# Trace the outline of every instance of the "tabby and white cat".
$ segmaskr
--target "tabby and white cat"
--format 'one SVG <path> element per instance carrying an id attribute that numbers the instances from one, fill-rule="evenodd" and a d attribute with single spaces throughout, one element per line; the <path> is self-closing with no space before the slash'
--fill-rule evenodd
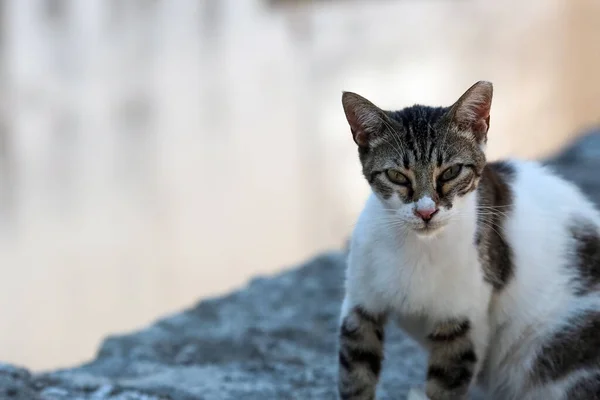
<path id="1" fill-rule="evenodd" d="M 451 107 L 412 106 L 396 112 L 384 111 L 357 94 L 345 92 L 341 100 L 358 150 L 363 172 L 373 192 L 360 216 L 351 240 L 346 278 L 346 294 L 341 311 L 339 361 L 339 397 L 345 400 L 374 399 L 383 356 L 385 322 L 394 320 L 429 352 L 425 394 L 431 400 L 466 399 L 472 386 L 479 385 L 489 400 L 567 400 L 600 399 L 600 214 L 576 187 L 535 162 L 511 161 L 487 163 L 484 152 L 489 125 L 492 96 L 491 82 L 477 82 Z"/>

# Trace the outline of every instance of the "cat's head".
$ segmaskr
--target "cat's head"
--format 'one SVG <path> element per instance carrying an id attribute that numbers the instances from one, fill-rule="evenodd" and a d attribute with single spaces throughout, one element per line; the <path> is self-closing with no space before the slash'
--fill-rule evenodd
<path id="1" fill-rule="evenodd" d="M 414 230 L 419 236 L 429 236 L 445 227 L 450 221 L 461 216 L 461 209 L 469 196 L 473 196 L 486 162 L 484 150 L 487 139 L 493 90 L 491 82 L 480 81 L 467 90 L 452 106 L 437 108 L 417 105 L 393 112 L 380 109 L 368 100 L 354 93 L 344 92 L 342 98 L 343 107 L 355 142 L 358 146 L 363 172 L 373 191 L 403 227 Z"/>

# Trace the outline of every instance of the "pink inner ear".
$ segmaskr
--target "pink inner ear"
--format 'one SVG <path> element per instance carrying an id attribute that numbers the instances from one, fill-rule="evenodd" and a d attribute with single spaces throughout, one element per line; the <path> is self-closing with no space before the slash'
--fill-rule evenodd
<path id="1" fill-rule="evenodd" d="M 458 102 L 455 116 L 455 120 L 462 129 L 468 129 L 477 134 L 485 134 L 489 128 L 490 111 L 491 107 L 492 93 L 491 86 L 485 85 L 476 85 L 466 92 Z"/>
<path id="2" fill-rule="evenodd" d="M 367 136 L 361 124 L 359 116 L 357 114 L 357 109 L 353 107 L 345 111 L 346 115 L 354 141 L 361 146 L 367 146 L 368 142 L 367 141 Z"/>
<path id="3" fill-rule="evenodd" d="M 355 109 L 351 109 L 347 111 L 346 112 L 346 116 L 352 133 L 355 138 L 359 133 L 360 135 L 360 125 L 358 117 L 356 114 L 356 110 Z"/>
<path id="4" fill-rule="evenodd" d="M 355 94 L 346 93 L 343 99 L 344 111 L 352 133 L 354 141 L 361 147 L 368 147 L 369 135 L 377 123 L 377 115 L 373 108 L 376 107 L 365 99 Z"/>
<path id="5" fill-rule="evenodd" d="M 489 123 L 490 119 L 489 112 L 486 118 L 480 119 L 476 122 L 475 122 L 473 126 L 473 130 L 476 132 L 487 132 L 489 128 Z"/>
<path id="6" fill-rule="evenodd" d="M 477 96 L 477 94 L 473 94 L 472 96 L 465 99 L 460 105 L 457 114 L 461 120 L 474 122 L 480 120 L 485 119 L 489 117 L 490 109 L 490 99 L 482 96 Z"/>
<path id="7" fill-rule="evenodd" d="M 368 141 L 367 136 L 360 128 L 356 127 L 354 127 L 351 125 L 350 129 L 353 136 L 353 138 L 356 144 L 363 147 L 368 145 Z"/>
<path id="8" fill-rule="evenodd" d="M 357 144 L 362 147 L 367 147 L 368 145 L 368 136 L 361 130 L 353 130 L 353 133 L 354 139 L 356 143 Z"/>

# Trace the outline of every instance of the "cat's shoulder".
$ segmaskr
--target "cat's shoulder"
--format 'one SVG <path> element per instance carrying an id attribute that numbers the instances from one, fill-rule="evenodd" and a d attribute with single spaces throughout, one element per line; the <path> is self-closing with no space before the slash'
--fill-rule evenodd
<path id="1" fill-rule="evenodd" d="M 577 200 L 586 202 L 591 205 L 586 196 L 576 184 L 575 184 L 556 167 L 537 161 L 512 158 L 503 160 L 491 162 L 486 165 L 486 169 L 489 174 L 493 174 L 500 177 L 503 182 L 510 187 L 514 195 L 540 194 L 546 196 L 567 196 L 562 200 Z"/>
<path id="2" fill-rule="evenodd" d="M 562 171 L 554 166 L 535 161 L 512 159 L 501 162 L 510 167 L 510 174 L 505 174 L 504 178 L 510 189 L 515 215 L 525 223 L 529 223 L 532 216 L 539 215 L 553 219 L 557 223 L 567 225 L 571 224 L 573 219 L 583 219 L 600 227 L 600 214 L 597 207 L 585 193 Z M 506 170 L 504 166 L 498 170 Z"/>
<path id="3" fill-rule="evenodd" d="M 592 203 L 576 184 L 571 181 L 569 176 L 565 174 L 554 166 L 545 164 L 535 161 L 531 161 L 515 159 L 504 161 L 505 164 L 510 166 L 511 172 L 508 182 L 512 187 L 516 195 L 537 194 L 546 198 L 557 197 L 562 203 L 567 202 L 585 203 L 586 207 L 594 208 Z"/>
<path id="4" fill-rule="evenodd" d="M 516 179 L 526 177 L 524 178 L 555 179 L 563 180 L 563 178 L 550 166 L 534 160 L 528 160 L 516 158 L 508 158 L 492 161 L 487 163 L 484 169 L 484 174 L 498 176 L 509 184 L 513 183 Z"/>

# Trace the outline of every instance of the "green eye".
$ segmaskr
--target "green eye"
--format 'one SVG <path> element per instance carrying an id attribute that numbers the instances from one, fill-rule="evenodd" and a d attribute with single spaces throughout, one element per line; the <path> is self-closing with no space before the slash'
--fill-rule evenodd
<path id="1" fill-rule="evenodd" d="M 460 173 L 462 169 L 462 165 L 458 164 L 456 164 L 446 169 L 441 175 L 440 179 L 443 181 L 449 181 L 456 178 Z"/>
<path id="2" fill-rule="evenodd" d="M 390 169 L 386 171 L 386 173 L 389 179 L 394 183 L 400 185 L 406 185 L 410 184 L 410 180 L 403 174 L 396 170 Z"/>

